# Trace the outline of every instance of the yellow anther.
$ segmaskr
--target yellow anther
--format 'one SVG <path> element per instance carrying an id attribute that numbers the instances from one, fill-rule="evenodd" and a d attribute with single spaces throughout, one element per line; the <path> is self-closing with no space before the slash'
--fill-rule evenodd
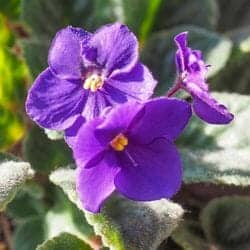
<path id="1" fill-rule="evenodd" d="M 91 75 L 84 81 L 83 88 L 87 90 L 89 89 L 93 92 L 95 92 L 99 89 L 101 89 L 104 83 L 103 79 L 100 75 L 96 74 L 93 74 Z"/>
<path id="2" fill-rule="evenodd" d="M 114 150 L 119 151 L 123 151 L 128 144 L 128 139 L 122 134 L 120 134 L 116 136 L 110 143 L 111 146 Z"/>

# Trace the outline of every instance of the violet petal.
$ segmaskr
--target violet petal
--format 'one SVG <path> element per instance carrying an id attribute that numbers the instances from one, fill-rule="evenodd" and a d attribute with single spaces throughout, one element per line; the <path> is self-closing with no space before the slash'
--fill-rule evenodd
<path id="1" fill-rule="evenodd" d="M 40 126 L 45 128 L 59 130 L 64 130 L 70 127 L 75 121 L 78 116 L 82 111 L 82 107 L 86 99 L 86 97 L 80 83 L 77 81 L 72 81 L 62 80 L 58 78 L 51 72 L 50 68 L 48 68 L 40 74 L 37 78 L 32 86 L 29 91 L 26 102 L 26 111 L 29 116 Z"/>
<path id="2" fill-rule="evenodd" d="M 193 105 L 193 107 L 194 111 L 199 118 L 209 123 L 214 124 L 226 124 L 230 123 L 233 119 L 234 118 L 233 114 L 230 113 L 224 105 L 220 104 L 213 98 L 211 96 L 209 93 L 202 93 L 202 94 L 194 96 Z"/>
<path id="3" fill-rule="evenodd" d="M 83 206 L 87 210 L 94 213 L 100 212 L 101 205 L 105 200 L 115 189 L 114 183 L 114 179 L 116 175 L 119 170 L 116 159 L 113 152 L 109 152 L 93 167 L 87 169 L 83 167 L 78 167 L 77 171 L 77 175 L 76 188 Z"/>
<path id="4" fill-rule="evenodd" d="M 145 103 L 144 108 L 144 114 L 138 122 L 134 126 L 131 130 L 130 135 L 131 136 L 135 137 L 138 142 L 143 143 L 149 143 L 155 138 L 163 136 L 167 137 L 170 141 L 175 140 L 177 136 L 181 133 L 187 124 L 190 118 L 192 113 L 190 104 L 185 101 L 173 98 L 156 98 Z"/>
<path id="5" fill-rule="evenodd" d="M 137 40 L 135 36 L 128 28 L 128 27 L 119 23 L 116 23 L 103 26 L 95 32 L 88 43 L 87 47 L 91 48 L 95 51 L 96 55 L 96 63 L 107 70 L 106 75 L 114 74 L 117 72 L 129 72 L 134 66 L 138 59 L 138 44 Z M 90 53 L 88 48 L 87 52 Z"/>
<path id="6" fill-rule="evenodd" d="M 129 144 L 126 150 L 128 152 L 129 156 L 123 158 L 121 171 L 115 176 L 115 185 L 118 191 L 122 193 L 125 196 L 133 200 L 142 201 L 149 201 L 164 198 L 170 198 L 180 189 L 182 174 L 180 157 L 174 145 L 166 139 L 160 138 L 155 140 L 151 144 L 145 145 L 133 145 Z"/>
<path id="7" fill-rule="evenodd" d="M 89 38 L 91 34 L 87 32 L 80 28 L 76 28 L 69 26 L 58 32 L 52 42 L 49 52 L 48 63 L 52 70 L 56 75 L 62 79 L 80 79 L 81 77 L 82 58 L 81 53 L 81 43 L 86 42 Z"/>
<path id="8" fill-rule="evenodd" d="M 146 66 L 138 62 L 135 67 L 131 71 L 127 73 L 118 73 L 112 77 L 107 80 L 107 87 L 105 88 L 108 93 L 110 98 L 112 102 L 122 103 L 128 100 L 136 100 L 143 101 L 149 99 L 152 95 L 155 87 L 157 83 L 154 79 L 151 73 Z"/>

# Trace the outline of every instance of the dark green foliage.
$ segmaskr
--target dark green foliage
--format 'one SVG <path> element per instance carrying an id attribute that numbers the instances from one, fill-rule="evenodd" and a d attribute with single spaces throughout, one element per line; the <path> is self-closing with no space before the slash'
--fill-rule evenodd
<path id="1" fill-rule="evenodd" d="M 183 250 L 209 250 L 209 244 L 205 236 L 202 228 L 199 222 L 188 220 L 186 220 L 179 224 L 177 228 L 173 233 L 171 237 L 173 238 L 175 242 L 183 248 Z"/>
<path id="2" fill-rule="evenodd" d="M 17 227 L 17 228 L 14 235 L 14 250 L 34 250 L 38 244 L 41 244 L 45 238 L 45 230 L 42 217 L 30 217 L 29 219 L 25 221 Z"/>
<path id="3" fill-rule="evenodd" d="M 2 13 L 10 18 L 15 20 L 19 18 L 20 12 L 20 4 L 21 0 L 7 0 L 9 1 L 4 0 L 0 0 L 0 13 Z"/>
<path id="4" fill-rule="evenodd" d="M 230 61 L 227 64 L 226 68 L 222 70 L 223 71 L 212 79 L 213 89 L 215 89 L 219 91 L 224 91 L 237 92 L 243 94 L 250 94 L 250 73 L 249 69 L 250 61 L 250 52 L 246 53 L 241 53 L 243 52 L 236 48 L 235 49 Z"/>
<path id="5" fill-rule="evenodd" d="M 71 150 L 69 148 L 63 140 L 57 141 L 53 141 L 49 140 L 43 130 L 37 127 L 38 126 L 33 126 L 24 141 L 23 150 L 24 148 L 24 156 L 26 160 L 30 162 L 33 168 L 38 171 L 45 172 L 49 172 L 58 167 L 73 162 Z"/>
<path id="6" fill-rule="evenodd" d="M 80 250 L 91 250 L 90 246 L 89 246 L 81 240 L 75 236 L 71 234 L 67 233 L 63 233 L 53 238 L 52 239 L 45 242 L 41 245 L 37 247 L 37 250 Z"/>
<path id="7" fill-rule="evenodd" d="M 250 249 L 250 197 L 236 197 L 229 197 L 219 198 L 212 201 L 203 211 L 201 217 L 201 222 L 204 229 L 206 235 L 210 242 L 212 242 L 217 245 L 221 246 L 221 249 L 232 250 L 245 250 Z"/>
<path id="8" fill-rule="evenodd" d="M 250 24 L 250 5 L 249 0 L 236 0 L 238 1 L 232 0 L 217 0 L 220 10 L 220 16 L 218 25 L 218 29 L 223 32 L 225 31 L 232 30 L 236 28 L 242 28 L 242 27 Z"/>
<path id="9" fill-rule="evenodd" d="M 183 24 L 196 25 L 209 29 L 213 29 L 216 25 L 219 17 L 219 12 L 216 0 L 184 0 L 186 1 L 180 0 L 169 0 L 165 1 L 162 1 L 158 15 L 155 29 L 160 30 Z"/>
<path id="10" fill-rule="evenodd" d="M 30 183 L 26 184 L 17 194 L 11 203 L 8 205 L 7 210 L 7 214 L 11 217 L 18 221 L 22 221 L 30 217 L 34 217 L 36 216 L 40 217 L 44 216 L 46 210 L 45 205 L 43 201 L 44 195 L 44 191 L 41 186 L 35 183 Z"/>

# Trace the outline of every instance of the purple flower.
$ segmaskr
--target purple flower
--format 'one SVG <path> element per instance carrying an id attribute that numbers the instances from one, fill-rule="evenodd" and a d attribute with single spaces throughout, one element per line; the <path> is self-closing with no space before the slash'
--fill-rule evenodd
<path id="1" fill-rule="evenodd" d="M 144 104 L 136 102 L 129 102 L 125 104 L 117 106 L 104 115 L 84 124 L 80 129 L 77 135 L 73 150 L 74 156 L 77 166 L 77 191 L 84 208 L 92 212 L 99 212 L 101 206 L 104 201 L 115 189 L 125 196 L 133 200 L 142 201 L 148 201 L 171 197 L 177 192 L 181 184 L 182 174 L 180 157 L 174 144 L 174 141 L 184 128 L 188 122 L 191 115 L 191 110 L 190 106 L 187 102 L 173 98 L 159 98 L 148 101 Z"/>
<path id="2" fill-rule="evenodd" d="M 168 94 L 169 97 L 180 88 L 184 89 L 192 95 L 193 99 L 193 108 L 198 117 L 205 121 L 209 123 L 216 124 L 226 124 L 230 122 L 233 118 L 233 116 L 227 109 L 224 105 L 220 104 L 213 98 L 209 92 L 208 84 L 206 82 L 206 75 L 208 67 L 203 60 L 201 51 L 197 50 L 193 50 L 187 46 L 187 32 L 183 32 L 175 36 L 174 40 L 178 48 L 176 55 L 176 64 L 178 75 L 176 84 L 173 88 Z"/>
<path id="3" fill-rule="evenodd" d="M 87 32 L 79 28 L 68 27 L 59 31 L 53 41 L 49 51 L 48 61 L 49 67 L 40 74 L 35 81 L 29 92 L 26 103 L 26 110 L 30 117 L 42 127 L 50 129 L 61 130 L 65 130 L 71 127 L 79 119 L 89 120 L 99 115 L 105 107 L 127 102 L 129 100 L 146 100 L 152 95 L 156 82 L 147 68 L 138 61 L 138 43 L 136 38 L 132 32 L 124 25 L 116 23 L 109 25 L 103 26 L 93 34 Z"/>

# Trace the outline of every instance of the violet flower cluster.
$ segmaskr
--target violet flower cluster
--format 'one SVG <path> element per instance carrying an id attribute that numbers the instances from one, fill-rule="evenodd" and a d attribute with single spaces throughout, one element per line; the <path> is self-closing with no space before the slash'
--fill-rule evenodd
<path id="1" fill-rule="evenodd" d="M 66 141 L 72 149 L 77 167 L 76 188 L 84 209 L 94 213 L 99 212 L 104 201 L 116 190 L 129 199 L 140 201 L 149 201 L 171 197 L 180 189 L 182 178 L 182 166 L 179 154 L 174 144 L 175 139 L 179 136 L 187 124 L 192 114 L 191 106 L 188 102 L 171 97 L 178 89 L 184 89 L 192 95 L 194 112 L 202 119 L 210 123 L 228 123 L 234 118 L 224 106 L 220 105 L 210 96 L 205 79 L 207 67 L 202 59 L 201 52 L 187 47 L 186 42 L 187 33 L 182 33 L 174 37 L 178 47 L 176 55 L 176 62 L 178 75 L 176 84 L 166 97 L 150 99 L 156 85 L 156 81 L 146 66 L 141 63 L 138 58 L 138 43 L 136 37 L 126 26 L 119 23 L 115 23 L 102 27 L 92 34 L 80 28 L 67 27 L 56 34 L 49 51 L 48 62 L 49 67 L 40 74 L 29 91 L 26 103 L 26 112 L 40 127 L 57 130 L 64 131 Z"/>

